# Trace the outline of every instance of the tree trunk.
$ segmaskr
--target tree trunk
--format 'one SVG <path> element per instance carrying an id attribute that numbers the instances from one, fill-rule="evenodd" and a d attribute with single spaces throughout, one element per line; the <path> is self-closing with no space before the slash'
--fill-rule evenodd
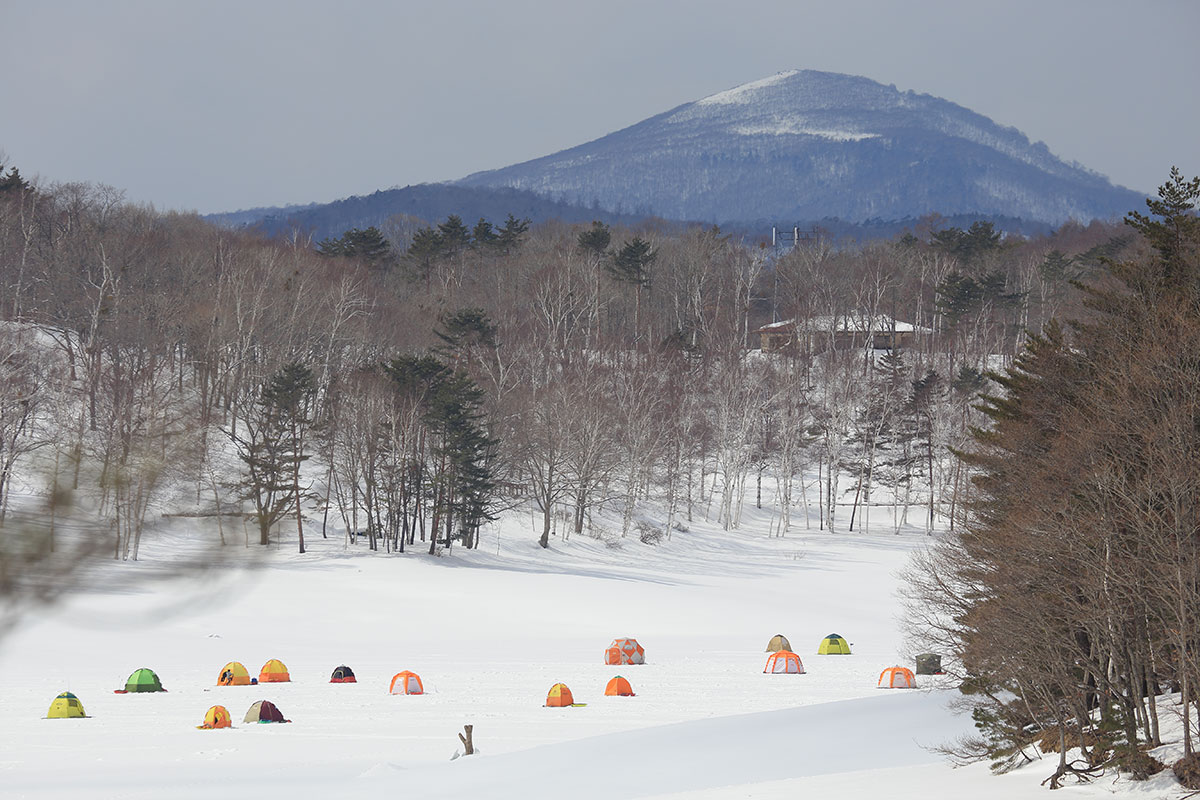
<path id="1" fill-rule="evenodd" d="M 464 755 L 470 755 L 474 754 L 473 737 L 473 725 L 468 724 L 464 726 L 464 733 L 457 735 L 464 747 Z"/>

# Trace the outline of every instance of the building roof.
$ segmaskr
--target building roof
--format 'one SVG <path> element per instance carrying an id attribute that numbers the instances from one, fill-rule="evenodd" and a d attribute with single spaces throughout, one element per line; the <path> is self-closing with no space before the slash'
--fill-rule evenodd
<path id="1" fill-rule="evenodd" d="M 819 316 L 802 320 L 790 319 L 768 324 L 757 329 L 753 333 L 787 333 L 801 328 L 817 332 L 872 333 L 890 333 L 893 329 L 898 333 L 932 333 L 931 329 L 915 325 L 883 315 L 872 316 L 856 313 L 837 316 Z"/>

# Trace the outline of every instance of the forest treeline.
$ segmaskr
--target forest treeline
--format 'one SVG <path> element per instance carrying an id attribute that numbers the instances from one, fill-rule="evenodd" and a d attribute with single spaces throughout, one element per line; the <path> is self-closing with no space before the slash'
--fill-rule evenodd
<path id="1" fill-rule="evenodd" d="M 960 756 L 991 758 L 1000 770 L 1036 757 L 1035 743 L 1060 755 L 1048 783 L 1054 789 L 1071 776 L 1095 777 L 1112 765 L 1141 779 L 1165 767 L 1145 751 L 1161 744 L 1159 713 L 1181 717 L 1184 758 L 1173 767 L 1186 786 L 1200 789 L 1200 755 L 1196 754 L 1195 706 L 1200 679 L 1200 303 L 1200 182 L 1173 171 L 1146 213 L 1134 212 L 1127 218 L 1139 246 L 1105 262 L 1105 271 L 1080 286 L 1082 305 L 1043 327 L 981 399 L 986 421 L 960 451 L 976 486 L 961 526 L 936 544 L 910 573 L 910 616 L 917 640 L 951 655 L 972 696 L 979 739 L 963 744 Z M 1154 702 L 1162 692 L 1179 692 L 1179 703 Z"/>
<path id="2" fill-rule="evenodd" d="M 834 530 L 869 525 L 862 505 L 889 505 L 898 525 L 913 507 L 925 518 L 959 516 L 969 482 L 950 450 L 965 443 L 986 370 L 1016 355 L 1029 331 L 1078 303 L 1073 285 L 1134 239 L 1121 225 L 1068 225 L 1041 239 L 1004 238 L 987 223 L 944 229 L 930 218 L 893 241 L 843 245 L 821 236 L 785 253 L 745 244 L 714 230 L 540 223 L 514 218 L 469 224 L 454 215 L 431 226 L 407 218 L 315 242 L 300 234 L 271 239 L 125 203 L 116 189 L 80 184 L 30 186 L 10 167 L 0 190 L 0 366 L 0 514 L 15 483 L 56 496 L 48 487 L 87 488 L 110 531 L 113 556 L 134 559 L 149 510 L 186 484 L 197 508 L 252 517 L 265 544 L 293 529 L 302 550 L 306 515 L 368 537 L 371 548 L 475 546 L 481 526 L 504 506 L 528 503 L 537 511 L 535 535 L 545 547 L 557 535 L 666 537 L 699 514 L 736 528 L 744 499 L 766 488 L 779 510 L 771 531 L 782 536 L 797 525 Z M 789 318 L 805 344 L 757 354 L 758 325 Z M 911 323 L 924 333 L 883 357 L 869 345 L 889 317 Z M 847 324 L 872 328 L 846 339 Z M 642 514 L 649 501 L 666 519 Z"/>

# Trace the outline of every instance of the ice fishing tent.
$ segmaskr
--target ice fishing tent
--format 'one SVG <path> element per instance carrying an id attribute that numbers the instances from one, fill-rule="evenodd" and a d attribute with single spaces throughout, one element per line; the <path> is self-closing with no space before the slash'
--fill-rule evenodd
<path id="1" fill-rule="evenodd" d="M 123 691 L 127 693 L 152 692 L 161 692 L 166 690 L 162 687 L 159 677 L 150 669 L 146 668 L 141 668 L 136 670 L 131 674 L 126 683 Z"/>
<path id="2" fill-rule="evenodd" d="M 284 718 L 282 714 L 274 704 L 269 701 L 263 700 L 255 703 L 250 707 L 245 716 L 243 722 L 248 723 L 285 723 L 291 721 Z"/>
<path id="3" fill-rule="evenodd" d="M 915 657 L 916 668 L 915 673 L 918 675 L 940 675 L 945 674 L 942 669 L 941 662 L 941 656 L 937 654 L 927 653 L 920 654 Z"/>
<path id="4" fill-rule="evenodd" d="M 330 683 L 357 683 L 356 678 L 351 668 L 342 664 L 334 670 L 331 676 Z"/>
<path id="5" fill-rule="evenodd" d="M 831 633 L 822 640 L 819 646 L 818 654 L 851 654 L 850 644 L 845 638 L 835 633 Z"/>
<path id="6" fill-rule="evenodd" d="M 557 683 L 551 687 L 547 697 L 545 707 L 567 707 L 574 705 L 574 700 L 570 690 L 565 684 Z"/>
<path id="7" fill-rule="evenodd" d="M 916 688 L 915 676 L 911 670 L 901 666 L 893 666 L 882 671 L 879 678 L 878 688 L 900 688 L 905 689 Z"/>
<path id="8" fill-rule="evenodd" d="M 408 694 L 417 695 L 424 694 L 423 685 L 418 674 L 408 671 L 403 671 L 393 676 L 388 693 L 395 695 L 400 694 L 410 695 Z"/>
<path id="9" fill-rule="evenodd" d="M 616 638 L 605 651 L 605 664 L 610 665 L 645 664 L 644 648 L 634 638 Z"/>
<path id="10" fill-rule="evenodd" d="M 214 705 L 209 708 L 205 716 L 204 722 L 201 726 L 197 726 L 198 729 L 213 729 L 228 728 L 232 727 L 231 721 L 231 717 L 227 709 L 221 705 Z"/>
<path id="11" fill-rule="evenodd" d="M 244 666 L 239 662 L 229 662 L 224 666 L 219 674 L 217 685 L 226 686 L 250 685 L 250 677 L 248 672 Z"/>
<path id="12" fill-rule="evenodd" d="M 763 673 L 780 674 L 801 674 L 805 672 L 801 659 L 796 653 L 788 651 L 781 651 L 771 654 L 768 658 Z"/>
<path id="13" fill-rule="evenodd" d="M 46 719 L 83 718 L 87 716 L 81 702 L 72 692 L 63 692 L 54 699 L 49 708 Z"/>
<path id="14" fill-rule="evenodd" d="M 619 675 L 611 679 L 606 686 L 605 693 L 606 696 L 614 696 L 631 697 L 635 695 L 628 680 Z"/>
<path id="15" fill-rule="evenodd" d="M 260 672 L 258 683 L 286 682 L 290 682 L 290 677 L 286 667 L 279 659 L 272 659 L 265 663 Z"/>
<path id="16" fill-rule="evenodd" d="M 775 634 L 769 641 L 765 652 L 791 651 L 792 649 L 788 640 L 783 634 Z"/>

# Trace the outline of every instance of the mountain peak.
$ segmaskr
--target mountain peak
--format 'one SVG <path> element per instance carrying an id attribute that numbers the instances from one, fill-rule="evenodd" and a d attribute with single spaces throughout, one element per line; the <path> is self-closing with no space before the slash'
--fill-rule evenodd
<path id="1" fill-rule="evenodd" d="M 865 77 L 810 70 L 790 70 L 721 91 L 580 146 L 525 163 L 469 176 L 460 183 L 477 186 L 504 186 L 551 194 L 559 199 L 616 210 L 638 209 L 671 218 L 720 222 L 839 218 L 856 221 L 915 217 L 926 213 L 1004 215 L 1054 223 L 1116 216 L 1140 204 L 1141 195 L 1110 184 L 1103 176 L 1057 158 L 1042 143 L 1032 144 L 1023 133 L 949 101 L 879 83 Z"/>
<path id="2" fill-rule="evenodd" d="M 755 97 L 761 90 L 774 85 L 785 82 L 791 77 L 802 74 L 800 70 L 792 70 L 778 73 L 772 76 L 743 84 L 698 100 L 695 105 L 704 105 L 743 104 L 753 102 Z"/>

